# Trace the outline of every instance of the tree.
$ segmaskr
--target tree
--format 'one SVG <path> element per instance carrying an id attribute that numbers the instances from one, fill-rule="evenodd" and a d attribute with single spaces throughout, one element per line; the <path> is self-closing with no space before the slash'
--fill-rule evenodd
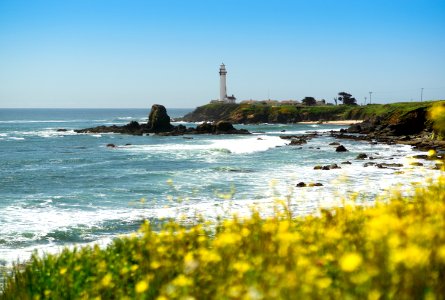
<path id="1" fill-rule="evenodd" d="M 344 105 L 357 105 L 357 101 L 356 100 L 351 94 L 344 92 L 339 92 L 338 95 L 339 95 L 338 100 L 343 102 Z"/>
<path id="2" fill-rule="evenodd" d="M 316 99 L 312 97 L 305 97 L 301 102 L 306 105 L 309 106 L 317 105 L 316 104 Z"/>

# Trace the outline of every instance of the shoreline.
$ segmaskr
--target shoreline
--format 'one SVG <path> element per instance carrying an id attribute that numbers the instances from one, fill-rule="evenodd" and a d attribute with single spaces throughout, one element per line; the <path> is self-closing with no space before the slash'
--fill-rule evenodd
<path id="1" fill-rule="evenodd" d="M 365 120 L 337 120 L 335 121 L 305 121 L 295 123 L 297 124 L 318 124 L 335 125 L 344 125 L 344 126 L 356 124 L 361 123 Z"/>

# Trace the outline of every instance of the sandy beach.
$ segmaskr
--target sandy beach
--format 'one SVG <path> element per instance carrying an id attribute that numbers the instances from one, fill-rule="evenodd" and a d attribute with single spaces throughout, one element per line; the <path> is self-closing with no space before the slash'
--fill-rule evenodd
<path id="1" fill-rule="evenodd" d="M 338 120 L 336 121 L 309 121 L 297 122 L 300 124 L 325 124 L 342 125 L 350 125 L 363 122 L 363 120 Z"/>

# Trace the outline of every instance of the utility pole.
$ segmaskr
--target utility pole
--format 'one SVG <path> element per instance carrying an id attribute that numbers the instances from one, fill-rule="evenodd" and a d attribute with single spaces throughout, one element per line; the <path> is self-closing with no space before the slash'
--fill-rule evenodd
<path id="1" fill-rule="evenodd" d="M 370 101 L 369 104 L 371 104 L 372 94 L 374 92 L 370 91 L 369 93 L 370 97 L 369 96 Z"/>
<path id="2" fill-rule="evenodd" d="M 364 97 L 365 101 L 365 105 L 366 105 L 367 99 L 367 97 Z"/>
<path id="3" fill-rule="evenodd" d="M 423 92 L 424 88 L 421 88 L 421 103 L 423 100 Z"/>

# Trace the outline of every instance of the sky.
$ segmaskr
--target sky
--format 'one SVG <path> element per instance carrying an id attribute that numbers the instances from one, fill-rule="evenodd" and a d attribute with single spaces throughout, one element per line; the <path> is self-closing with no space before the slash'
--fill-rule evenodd
<path id="1" fill-rule="evenodd" d="M 372 103 L 385 103 L 401 101 L 419 101 L 423 90 L 423 100 L 445 99 L 445 0 L 276 0 L 272 1 L 226 0 L 159 0 L 155 1 L 119 0 L 0 0 L 0 108 L 148 108 L 155 103 L 162 104 L 169 108 L 193 108 L 219 97 L 219 64 L 226 64 L 228 94 L 234 94 L 240 100 L 256 99 L 300 100 L 308 95 L 331 103 L 339 92 L 345 91 L 357 98 L 359 105 L 368 100 L 372 90 Z"/>

